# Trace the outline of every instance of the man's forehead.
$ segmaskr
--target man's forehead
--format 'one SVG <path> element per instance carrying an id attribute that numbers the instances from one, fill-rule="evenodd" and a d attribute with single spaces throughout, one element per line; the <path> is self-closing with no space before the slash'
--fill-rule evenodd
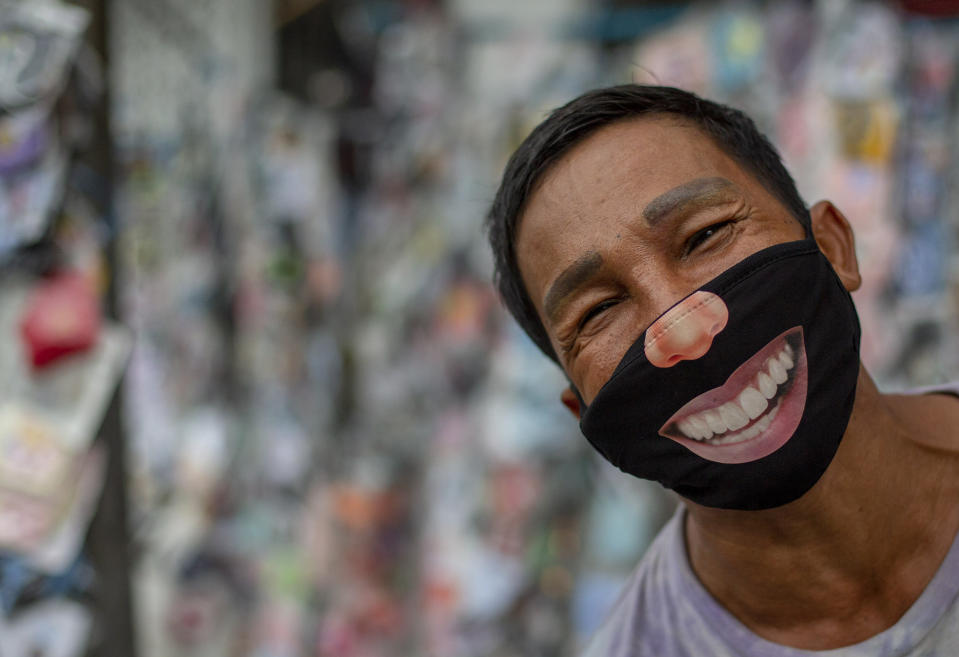
<path id="1" fill-rule="evenodd" d="M 658 115 L 625 120 L 605 126 L 566 153 L 543 177 L 532 193 L 519 223 L 517 237 L 519 267 L 527 284 L 545 274 L 549 283 L 577 257 L 593 247 L 581 243 L 574 247 L 573 242 L 606 238 L 619 232 L 618 227 L 629 228 L 636 220 L 653 229 L 672 216 L 741 200 L 755 200 L 757 196 L 750 176 L 697 127 L 676 117 Z"/>
<path id="2" fill-rule="evenodd" d="M 669 115 L 653 115 L 626 119 L 604 126 L 575 145 L 547 170 L 531 193 L 530 201 L 537 197 L 546 202 L 559 201 L 565 204 L 577 196 L 595 206 L 595 193 L 602 193 L 604 202 L 621 201 L 646 202 L 679 184 L 702 178 L 723 177 L 747 185 L 748 177 L 738 164 L 696 125 L 682 118 Z"/>

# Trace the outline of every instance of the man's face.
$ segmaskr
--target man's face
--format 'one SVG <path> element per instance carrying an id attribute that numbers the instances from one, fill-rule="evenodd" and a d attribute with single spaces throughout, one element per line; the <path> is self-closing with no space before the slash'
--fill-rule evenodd
<path id="1" fill-rule="evenodd" d="M 588 404 L 610 377 L 624 354 L 650 324 L 671 306 L 747 256 L 771 245 L 804 238 L 803 227 L 777 199 L 695 127 L 669 115 L 627 120 L 603 128 L 572 149 L 546 173 L 529 200 L 517 236 L 517 256 L 523 280 L 565 371 Z M 703 317 L 721 331 L 723 308 L 706 303 Z M 709 340 L 696 347 L 699 357 L 709 346 Z"/>

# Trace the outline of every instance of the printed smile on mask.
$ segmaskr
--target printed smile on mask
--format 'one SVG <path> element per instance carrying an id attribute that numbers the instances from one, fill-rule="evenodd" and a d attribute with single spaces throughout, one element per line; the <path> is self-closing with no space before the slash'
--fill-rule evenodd
<path id="1" fill-rule="evenodd" d="M 728 462 L 741 462 L 739 449 L 736 456 L 729 454 L 717 457 L 723 450 L 762 437 L 772 427 L 797 379 L 802 379 L 801 403 L 792 405 L 789 421 L 788 435 L 781 436 L 774 448 L 771 444 L 759 448 L 765 453 L 768 446 L 770 453 L 786 442 L 798 423 L 805 397 L 806 375 L 805 353 L 801 328 L 797 327 L 774 339 L 736 370 L 723 386 L 700 395 L 677 411 L 662 427 L 661 434 L 685 445 L 705 458 Z M 744 456 L 760 458 L 756 452 Z M 782 421 L 775 425 L 785 429 Z"/>

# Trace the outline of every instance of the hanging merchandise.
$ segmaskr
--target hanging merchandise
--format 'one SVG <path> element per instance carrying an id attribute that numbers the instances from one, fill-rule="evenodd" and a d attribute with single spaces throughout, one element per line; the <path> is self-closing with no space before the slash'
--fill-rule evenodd
<path id="1" fill-rule="evenodd" d="M 46 150 L 51 137 L 44 112 L 34 111 L 4 117 L 0 125 L 0 134 L 4 138 L 0 142 L 0 175 L 11 177 L 17 172 L 35 164 Z"/>
<path id="2" fill-rule="evenodd" d="M 89 450 L 123 368 L 131 339 L 122 328 L 101 322 L 97 301 L 83 276 L 70 272 L 39 281 L 8 281 L 0 299 L 0 361 L 11 376 L 4 380 L 0 404 L 0 540 L 0 545 L 28 557 L 37 567 L 54 572 L 76 557 L 103 481 L 105 460 L 102 450 Z"/>
<path id="3" fill-rule="evenodd" d="M 775 80 L 781 92 L 788 97 L 801 91 L 808 79 L 810 62 L 815 38 L 817 34 L 815 17 L 811 7 L 801 0 L 787 0 L 772 4 L 766 17 L 766 33 L 765 46 L 768 50 Z"/>
<path id="4" fill-rule="evenodd" d="M 102 78 L 99 59 L 84 39 L 92 12 L 58 0 L 32 0 L 25 2 L 0 2 L 0 29 L 0 372 L 0 465 L 0 629 L 4 655 L 73 657 L 85 654 L 96 622 L 113 631 L 114 619 L 94 619 L 94 600 L 109 594 L 126 573 L 111 560 L 106 575 L 98 581 L 84 546 L 95 514 L 107 476 L 110 423 L 104 421 L 126 363 L 132 340 L 126 329 L 103 317 L 110 272 L 106 264 L 108 242 L 112 236 L 107 216 L 110 208 L 108 173 L 91 162 L 108 150 L 99 125 Z M 105 512 L 99 516 L 108 523 L 117 522 Z"/>
<path id="5" fill-rule="evenodd" d="M 52 598 L 8 618 L 0 618 L 0 634 L 3 638 L 4 657 L 80 657 L 85 654 L 88 639 L 93 623 L 93 617 L 91 611 L 81 603 L 63 599 Z"/>
<path id="6" fill-rule="evenodd" d="M 886 97 L 893 88 L 903 59 L 904 45 L 901 32 L 901 24 L 894 9 L 879 3 L 855 2 L 843 7 L 835 23 L 829 26 L 830 31 L 824 47 L 830 66 L 823 71 L 824 76 L 821 82 L 824 91 L 834 98 L 845 100 L 865 100 Z M 877 42 L 886 45 L 881 49 L 874 48 Z"/>
<path id="7" fill-rule="evenodd" d="M 632 58 L 633 65 L 632 80 L 637 83 L 670 85 L 679 87 L 698 93 L 706 93 L 714 75 L 714 61 L 709 52 L 709 24 L 697 13 L 693 18 L 681 21 L 667 29 L 641 41 Z"/>
<path id="8" fill-rule="evenodd" d="M 894 282 L 897 291 L 907 298 L 940 297 L 945 289 L 950 240 L 939 222 L 911 230 L 904 238 L 904 242 L 900 247 Z"/>
<path id="9" fill-rule="evenodd" d="M 0 30 L 3 34 L 4 65 L 0 77 L 0 104 L 9 111 L 17 110 L 42 102 L 51 102 L 59 95 L 83 33 L 89 21 L 87 10 L 55 0 L 34 0 L 30 2 L 6 3 L 0 16 Z"/>
<path id="10" fill-rule="evenodd" d="M 32 366 L 36 369 L 43 369 L 72 354 L 85 352 L 93 347 L 99 337 L 100 325 L 100 310 L 97 298 L 90 283 L 81 272 L 66 272 L 56 274 L 43 282 L 33 293 L 21 323 L 21 333 L 28 349 Z"/>
<path id="11" fill-rule="evenodd" d="M 571 615 L 578 644 L 583 645 L 600 626 L 620 594 L 625 582 L 624 574 L 632 570 L 674 508 L 676 500 L 672 495 L 666 496 L 663 489 L 653 482 L 623 476 L 612 466 L 604 461 L 599 464 L 594 490 L 584 522 L 579 529 L 583 543 L 579 559 L 579 571 L 574 586 Z"/>
<path id="12" fill-rule="evenodd" d="M 77 557 L 99 498 L 105 471 L 105 452 L 98 447 L 88 453 L 76 455 L 68 452 L 48 434 L 39 433 L 37 423 L 25 417 L 15 417 L 8 403 L 0 413 L 0 441 L 5 464 L 0 476 L 0 549 L 19 555 L 33 568 L 46 573 L 59 572 Z"/>
<path id="13" fill-rule="evenodd" d="M 947 339 L 955 327 L 954 269 L 950 255 L 955 249 L 955 221 L 947 210 L 951 199 L 949 193 L 956 170 L 952 154 L 957 125 L 952 110 L 957 85 L 956 66 L 957 51 L 954 25 L 914 18 L 905 24 L 904 33 L 908 49 L 903 65 L 903 88 L 905 92 L 901 124 L 901 141 L 896 162 L 898 173 L 897 205 L 900 234 L 885 292 L 893 300 L 893 316 L 898 318 L 899 340 L 890 351 L 884 375 L 904 384 L 910 380 L 937 381 L 952 378 L 959 355 L 953 341 Z"/>
<path id="14" fill-rule="evenodd" d="M 94 572 L 87 560 L 82 555 L 55 571 L 45 572 L 34 567 L 32 563 L 20 557 L 7 554 L 0 558 L 0 607 L 5 617 L 11 618 L 45 600 L 54 599 L 63 599 L 81 603 L 88 602 L 92 596 L 96 583 Z"/>
<path id="15" fill-rule="evenodd" d="M 30 563 L 42 572 L 58 572 L 74 559 L 80 552 L 103 489 L 106 467 L 106 450 L 95 446 L 82 460 L 78 466 L 77 479 L 74 485 L 61 487 L 60 494 L 69 501 L 44 542 L 27 552 Z"/>
<path id="16" fill-rule="evenodd" d="M 0 331 L 6 338 L 0 345 L 0 361 L 12 376 L 0 383 L 0 387 L 4 392 L 0 406 L 7 409 L 15 408 L 18 412 L 46 426 L 64 448 L 80 452 L 88 448 L 94 438 L 113 391 L 120 378 L 130 346 L 130 337 L 124 328 L 104 322 L 94 344 L 93 331 L 103 320 L 89 316 L 91 299 L 58 296 L 63 289 L 41 281 L 38 289 L 31 289 L 32 283 L 8 281 L 0 295 Z M 41 369 L 36 369 L 36 354 L 59 352 L 60 360 L 44 362 Z M 64 357 L 65 346 L 75 349 L 78 345 L 86 349 Z M 74 316 L 76 302 L 83 309 Z M 49 347 L 51 351 L 40 352 L 37 347 Z M 68 287 L 78 284 L 73 279 L 68 279 Z"/>
<path id="17" fill-rule="evenodd" d="M 834 109 L 840 153 L 844 159 L 880 166 L 887 165 L 892 157 L 897 131 L 897 110 L 890 97 L 879 100 L 869 101 L 847 101 L 837 100 Z"/>
<path id="18" fill-rule="evenodd" d="M 81 8 L 64 4 L 56 0 L 39 0 L 4 5 L 0 17 L 0 133 L 0 258 L 19 245 L 34 242 L 44 234 L 52 213 L 62 194 L 68 155 L 59 137 L 53 115 L 55 104 L 65 85 L 84 30 L 89 20 L 89 14 Z"/>
<path id="19" fill-rule="evenodd" d="M 64 191 L 64 180 L 67 168 L 67 156 L 57 140 L 51 135 L 40 159 L 0 177 L 0 256 L 6 255 L 17 247 L 38 241 L 48 229 L 50 217 Z M 47 130 L 45 125 L 41 130 Z"/>
<path id="20" fill-rule="evenodd" d="M 712 23 L 710 33 L 710 40 L 715 61 L 714 70 L 716 85 L 724 96 L 735 94 L 754 84 L 761 73 L 764 60 L 764 25 L 754 12 L 743 10 L 720 13 Z"/>

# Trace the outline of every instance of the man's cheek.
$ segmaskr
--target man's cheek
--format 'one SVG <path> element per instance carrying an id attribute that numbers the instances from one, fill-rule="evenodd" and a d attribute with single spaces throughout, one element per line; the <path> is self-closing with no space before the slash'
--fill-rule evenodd
<path id="1" fill-rule="evenodd" d="M 620 332 L 618 340 L 611 330 L 608 335 L 604 335 L 602 339 L 594 341 L 582 355 L 580 371 L 583 383 L 581 390 L 588 404 L 599 391 L 613 375 L 631 345 L 637 340 L 639 336 L 629 336 Z"/>

